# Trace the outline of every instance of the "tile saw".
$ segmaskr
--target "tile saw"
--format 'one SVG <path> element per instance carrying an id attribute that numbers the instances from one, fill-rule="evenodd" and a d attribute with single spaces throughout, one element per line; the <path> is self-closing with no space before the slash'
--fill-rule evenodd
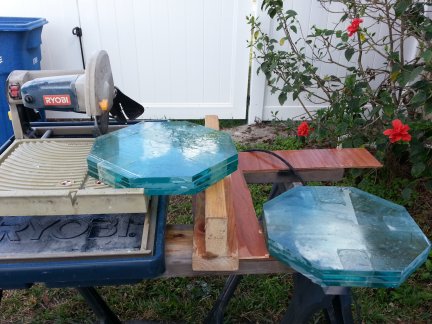
<path id="1" fill-rule="evenodd" d="M 81 284 L 88 281 L 93 284 L 111 284 L 117 282 L 127 282 L 155 276 L 164 270 L 163 239 L 167 201 L 166 197 L 146 197 L 142 189 L 115 189 L 88 175 L 86 158 L 94 142 L 94 137 L 124 126 L 127 122 L 140 116 L 144 111 L 143 107 L 122 93 L 114 84 L 108 54 L 104 51 L 100 51 L 91 57 L 85 71 L 12 71 L 7 80 L 8 99 L 15 139 L 0 156 L 0 288 L 20 286 L 38 282 L 56 286 Z M 63 125 L 33 122 L 42 110 L 83 113 L 92 118 L 93 125 L 79 123 Z M 63 273 L 75 274 L 71 267 L 85 274 L 67 282 L 57 275 L 56 268 L 61 267 Z M 46 265 L 43 271 L 31 269 L 36 261 Z M 107 262 L 113 267 L 120 267 L 123 271 L 103 270 Z M 110 116 L 118 122 L 111 128 Z M 80 267 L 75 266 L 78 259 Z"/>

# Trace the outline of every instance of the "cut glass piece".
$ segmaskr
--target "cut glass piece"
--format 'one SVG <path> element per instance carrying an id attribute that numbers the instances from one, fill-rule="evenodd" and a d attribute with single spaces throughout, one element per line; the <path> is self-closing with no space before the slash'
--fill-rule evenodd
<path id="1" fill-rule="evenodd" d="M 238 155 L 234 144 L 228 134 L 188 122 L 165 121 L 161 122 L 143 122 L 97 138 L 87 159 L 89 174 L 110 185 L 119 188 L 143 188 L 146 195 L 192 194 L 203 190 L 235 171 L 238 164 Z"/>
<path id="2" fill-rule="evenodd" d="M 264 205 L 264 222 L 269 250 L 271 255 L 286 263 L 309 278 L 314 282 L 323 286 L 356 286 L 379 287 L 397 287 L 427 259 L 431 246 L 426 237 L 404 207 L 354 188 L 344 187 L 318 187 L 296 187 L 271 200 Z"/>

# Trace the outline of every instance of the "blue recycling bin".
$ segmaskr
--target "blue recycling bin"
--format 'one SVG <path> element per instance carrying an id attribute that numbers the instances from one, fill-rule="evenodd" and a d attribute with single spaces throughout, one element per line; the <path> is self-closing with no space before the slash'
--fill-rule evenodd
<path id="1" fill-rule="evenodd" d="M 40 69 L 41 53 L 41 34 L 43 25 L 47 23 L 47 20 L 43 18 L 11 17 L 0 17 L 0 147 L 13 133 L 12 125 L 9 119 L 8 113 L 9 109 L 8 103 L 6 97 L 6 81 L 9 74 L 14 70 L 36 70 Z"/>

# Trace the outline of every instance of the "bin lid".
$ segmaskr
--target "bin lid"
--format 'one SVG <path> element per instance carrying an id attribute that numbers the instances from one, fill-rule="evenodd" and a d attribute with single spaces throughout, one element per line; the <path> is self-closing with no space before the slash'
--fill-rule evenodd
<path id="1" fill-rule="evenodd" d="M 28 31 L 42 26 L 49 22 L 44 18 L 21 17 L 0 17 L 0 31 Z"/>

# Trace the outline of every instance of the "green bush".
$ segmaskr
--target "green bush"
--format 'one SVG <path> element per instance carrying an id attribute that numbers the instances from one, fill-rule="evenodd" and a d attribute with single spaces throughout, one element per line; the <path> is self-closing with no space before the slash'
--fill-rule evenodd
<path id="1" fill-rule="evenodd" d="M 262 8 L 275 22 L 276 29 L 283 33 L 283 38 L 275 39 L 263 32 L 260 21 L 251 16 L 248 20 L 253 32 L 253 38 L 250 45 L 254 48 L 254 57 L 260 64 L 258 71 L 264 73 L 272 92 L 278 94 L 280 104 L 284 103 L 289 95 L 303 107 L 310 120 L 310 137 L 326 141 L 330 146 L 357 147 L 368 146 L 374 149 L 378 158 L 397 171 L 408 165 L 413 178 L 428 179 L 432 188 L 432 123 L 429 119 L 432 112 L 432 20 L 425 15 L 425 3 L 410 0 L 382 1 L 343 0 L 338 2 L 343 5 L 338 23 L 331 29 L 314 26 L 308 35 L 303 35 L 295 10 L 284 10 L 283 0 L 263 0 Z M 383 66 L 365 66 L 365 57 L 372 54 L 382 57 L 385 62 Z M 323 75 L 317 66 L 334 65 L 344 72 L 337 75 Z M 329 107 L 312 114 L 307 108 L 305 100 Z M 418 50 L 414 57 L 407 57 L 405 50 L 414 40 L 418 43 Z M 373 32 L 373 26 L 385 28 L 389 33 L 380 36 Z M 335 10 L 330 1 L 319 1 L 326 10 Z M 345 63 L 335 59 L 340 53 L 347 59 Z"/>

